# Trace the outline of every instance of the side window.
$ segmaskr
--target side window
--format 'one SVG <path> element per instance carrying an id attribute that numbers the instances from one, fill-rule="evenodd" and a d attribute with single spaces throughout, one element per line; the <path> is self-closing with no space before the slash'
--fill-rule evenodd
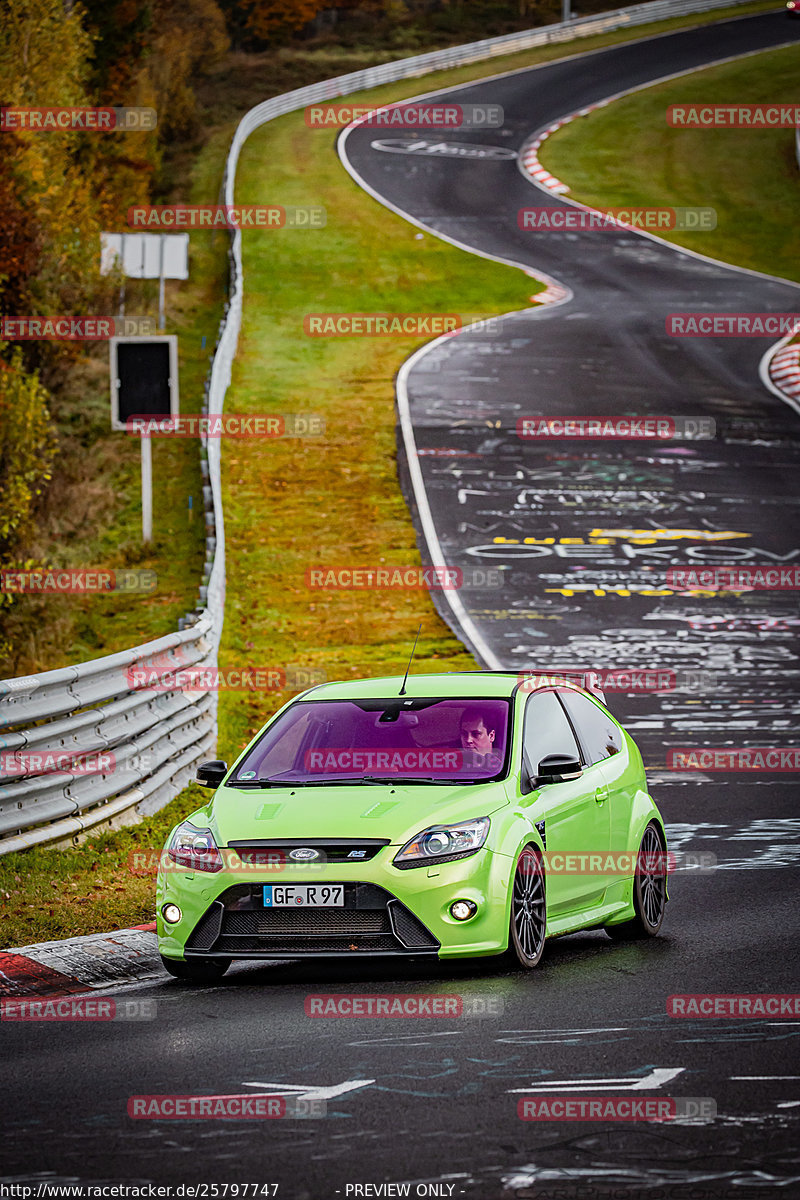
<path id="1" fill-rule="evenodd" d="M 530 767 L 535 773 L 540 761 L 549 754 L 568 754 L 579 760 L 581 756 L 568 720 L 554 692 L 542 692 L 531 695 L 526 705 L 523 733 L 524 750 Z"/>
<path id="2" fill-rule="evenodd" d="M 577 693 L 561 692 L 560 696 L 578 733 L 582 743 L 588 755 L 590 763 L 594 764 L 619 752 L 622 747 L 622 737 L 619 729 L 613 720 L 588 698 Z"/>

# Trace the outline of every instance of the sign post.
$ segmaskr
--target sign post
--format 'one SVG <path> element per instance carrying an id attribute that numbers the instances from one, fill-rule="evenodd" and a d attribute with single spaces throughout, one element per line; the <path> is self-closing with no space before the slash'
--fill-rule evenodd
<path id="1" fill-rule="evenodd" d="M 177 337 L 173 335 L 130 337 L 114 337 L 110 339 L 111 429 L 136 433 L 129 423 L 133 418 L 166 418 L 179 416 Z M 141 453 L 142 538 L 145 545 L 152 541 L 152 455 L 151 436 L 140 431 Z"/>
<path id="2" fill-rule="evenodd" d="M 160 236 L 159 257 L 159 331 L 163 333 L 165 326 L 165 243 L 166 235 L 162 233 Z"/>
<path id="3" fill-rule="evenodd" d="M 140 434 L 141 450 L 141 481 L 142 503 L 142 538 L 144 545 L 152 542 L 152 463 L 151 440 L 150 436 L 146 434 Z"/>

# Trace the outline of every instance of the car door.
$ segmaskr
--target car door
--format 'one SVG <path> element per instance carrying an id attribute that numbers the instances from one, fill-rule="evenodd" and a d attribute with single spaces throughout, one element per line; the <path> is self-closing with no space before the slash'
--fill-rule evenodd
<path id="1" fill-rule="evenodd" d="M 610 838 L 607 786 L 600 766 L 590 763 L 579 744 L 571 723 L 555 690 L 534 692 L 527 700 L 523 729 L 523 753 L 530 776 L 535 778 L 539 762 L 549 754 L 567 754 L 583 763 L 584 769 L 579 778 L 542 786 L 530 795 L 536 797 L 533 817 L 545 844 L 548 859 L 547 886 L 549 915 L 556 917 L 601 904 L 607 884 L 603 877 L 590 875 L 577 861 L 570 862 L 565 856 L 608 850 Z"/>
<path id="2" fill-rule="evenodd" d="M 594 770 L 600 769 L 607 790 L 607 798 L 602 804 L 608 811 L 610 830 L 610 850 L 624 854 L 630 848 L 627 843 L 631 809 L 636 789 L 636 781 L 630 770 L 630 758 L 621 729 L 606 710 L 589 698 L 579 693 L 563 690 L 560 695 L 587 760 L 592 760 Z M 613 881 L 613 876 L 608 876 L 608 887 Z"/>

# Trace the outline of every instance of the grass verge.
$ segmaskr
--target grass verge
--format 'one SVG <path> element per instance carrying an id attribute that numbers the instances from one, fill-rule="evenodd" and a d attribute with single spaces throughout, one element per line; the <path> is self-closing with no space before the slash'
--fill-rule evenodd
<path id="1" fill-rule="evenodd" d="M 694 73 L 691 78 L 672 81 L 630 95 L 561 128 L 543 144 L 539 157 L 546 168 L 570 186 L 569 197 L 593 207 L 634 207 L 712 206 L 717 212 L 717 226 L 714 230 L 693 232 L 664 231 L 659 236 L 715 259 L 800 281 L 800 228 L 792 216 L 800 199 L 800 168 L 795 157 L 794 129 L 679 129 L 666 126 L 665 111 L 671 104 L 744 103 L 793 103 L 800 90 L 800 61 L 797 44 Z"/>
<path id="2" fill-rule="evenodd" d="M 186 813 L 206 803 L 209 793 L 193 783 L 155 815 L 134 826 L 98 833 L 77 847 L 65 849 L 41 848 L 0 858 L 0 946 L 9 947 L 147 923 L 154 920 L 155 862 L 170 829 Z M 151 869 L 141 869 L 146 862 Z"/>

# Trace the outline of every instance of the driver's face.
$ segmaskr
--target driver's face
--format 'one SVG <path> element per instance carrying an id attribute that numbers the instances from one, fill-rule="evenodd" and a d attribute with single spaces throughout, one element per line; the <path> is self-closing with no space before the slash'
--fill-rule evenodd
<path id="1" fill-rule="evenodd" d="M 461 740 L 463 748 L 482 753 L 487 753 L 492 750 L 495 738 L 495 730 L 487 731 L 483 718 L 476 720 L 468 720 L 461 727 Z"/>

